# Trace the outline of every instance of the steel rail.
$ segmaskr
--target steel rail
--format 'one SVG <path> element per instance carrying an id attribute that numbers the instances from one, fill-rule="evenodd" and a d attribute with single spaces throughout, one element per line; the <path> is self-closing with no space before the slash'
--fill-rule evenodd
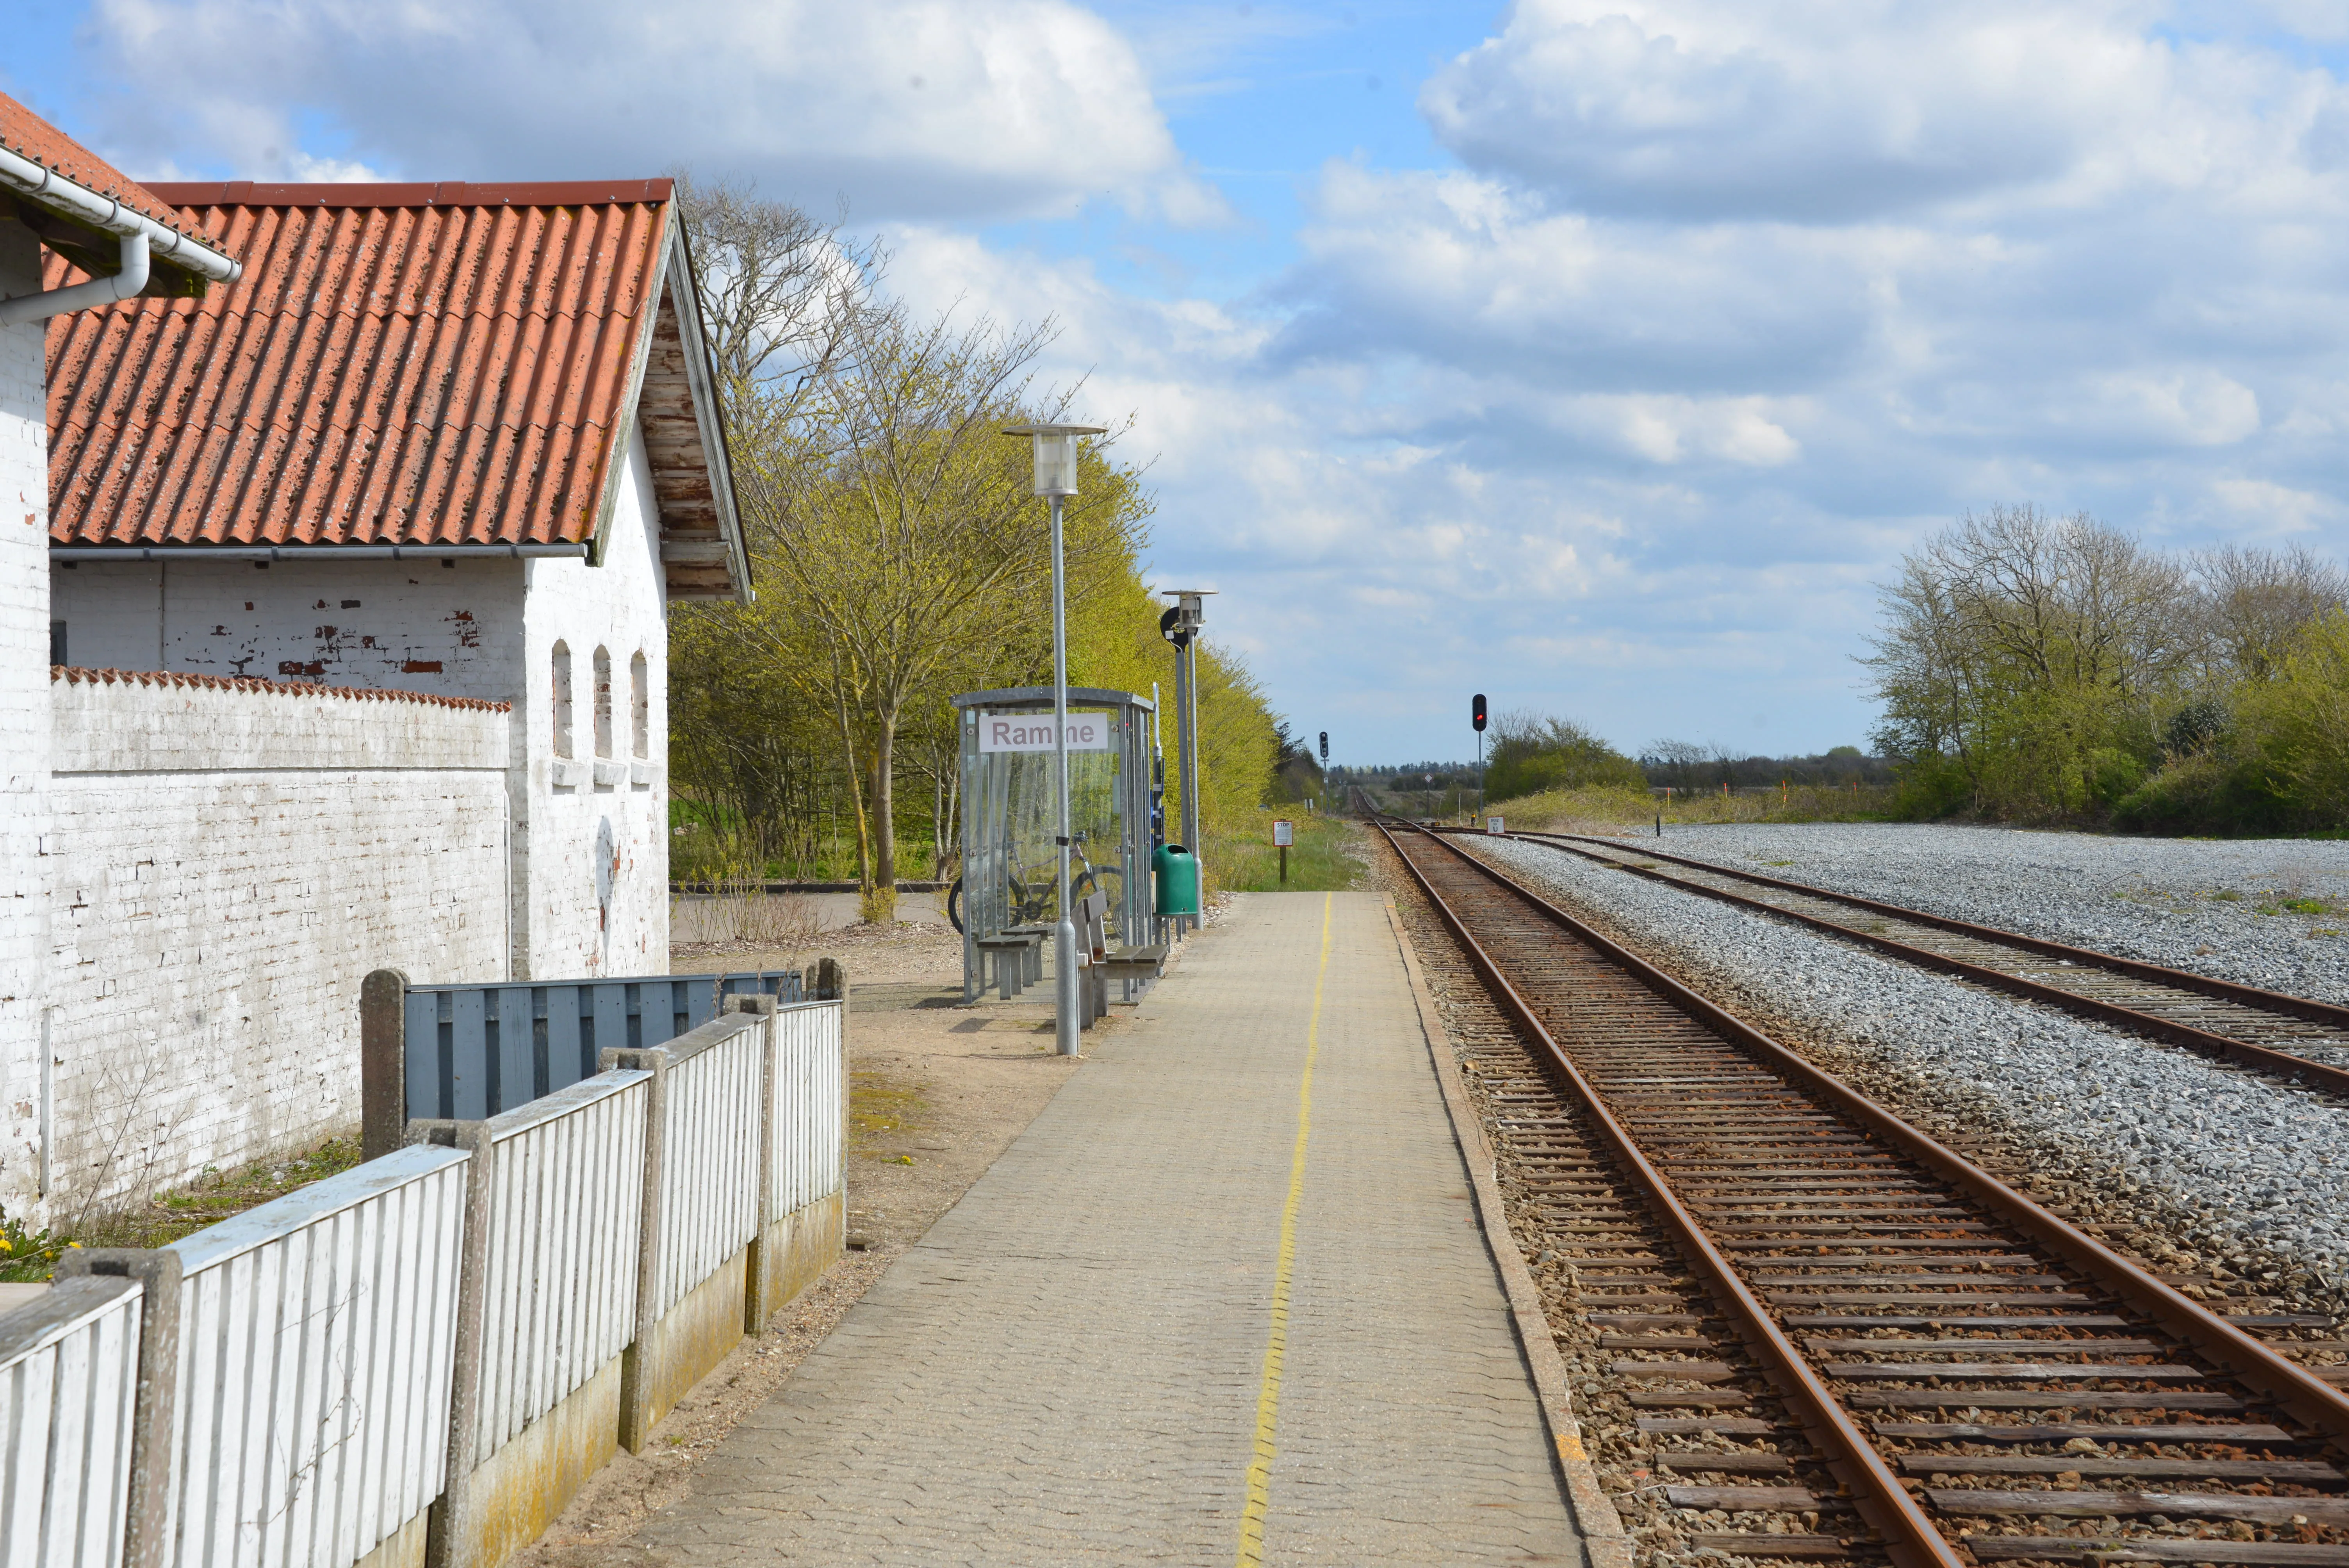
<path id="1" fill-rule="evenodd" d="M 1890 1467 L 1719 1250 L 1620 1121 L 1455 912 L 1399 844 L 1385 821 L 1373 820 L 1508 1015 L 1539 1046 L 1595 1122 L 1610 1150 L 1632 1173 L 1645 1201 L 1687 1253 L 1773 1385 L 1785 1397 L 1830 1472 L 1849 1491 L 1857 1511 L 1882 1538 L 1899 1568 L 1968 1568 L 1899 1482 Z M 1446 843 L 1444 847 L 1473 867 L 1481 864 Z"/>
<path id="2" fill-rule="evenodd" d="M 1625 971 L 1665 1002 L 1987 1208 L 2231 1374 L 2331 1439 L 2349 1441 L 2349 1391 L 2335 1388 L 2062 1219 L 1882 1106 L 1737 1018 L 1494 868 L 1414 823 L 1373 820 L 1511 1017 L 1526 1029 L 1592 1114 L 1666 1224 L 1685 1240 L 1749 1346 L 1804 1418 L 1832 1471 L 1861 1499 L 1868 1483 L 1890 1489 L 1878 1506 L 1885 1522 L 1861 1511 L 1896 1549 L 1930 1523 L 1857 1427 L 1712 1244 L 1525 999 L 1395 837 L 1394 828 L 1415 830 L 1495 887 Z M 1934 1548 L 1917 1548 L 1941 1563 L 1948 1542 L 1933 1531 Z M 1838 1470 L 1836 1456 L 1851 1455 Z"/>
<path id="3" fill-rule="evenodd" d="M 1625 849 L 1630 852 L 1758 884 L 1862 908 L 1878 914 L 2023 949 L 2036 954 L 2107 969 L 2137 978 L 2250 1007 L 2349 1030 L 2349 1006 L 2265 989 L 1901 906 L 1855 894 L 1659 851 Z M 1591 835 L 1528 833 L 1506 835 L 1537 841 L 1575 841 L 1623 848 L 1619 841 Z"/>
<path id="4" fill-rule="evenodd" d="M 2349 1070 L 2286 1051 L 2215 1033 L 1843 924 L 1829 919 L 1625 862 L 1581 847 L 1586 842 L 1775 888 L 2048 956 L 2060 956 L 2077 966 L 2109 969 L 2151 984 L 2170 985 L 2177 978 L 2192 978 L 2196 993 L 2262 1011 L 2282 1012 L 2270 1001 L 2292 1003 L 2307 1011 L 2288 1014 L 2310 1022 L 2332 1022 L 2315 1012 L 2340 1013 L 2344 1030 L 2349 1030 L 2349 1009 L 2175 971 L 1810 886 L 1576 835 L 1510 832 L 1498 836 L 1571 853 L 1669 887 L 1785 919 L 1865 945 L 1916 965 L 1946 973 L 2044 1005 L 2143 1034 L 2231 1063 L 2302 1082 L 2349 1099 Z M 1471 837 L 1488 837 L 1473 830 L 1434 830 Z"/>

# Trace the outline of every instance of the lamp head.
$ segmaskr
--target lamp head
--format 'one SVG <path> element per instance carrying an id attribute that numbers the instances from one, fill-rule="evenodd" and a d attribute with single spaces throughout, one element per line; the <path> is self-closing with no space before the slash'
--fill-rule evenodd
<path id="1" fill-rule="evenodd" d="M 1104 434 L 1107 428 L 1075 424 L 1050 423 L 1009 428 L 1002 432 L 1008 435 L 1025 435 L 1031 438 L 1034 464 L 1033 494 L 1041 497 L 1074 497 L 1077 493 L 1077 436 Z"/>
<path id="2" fill-rule="evenodd" d="M 1176 603 L 1174 612 L 1174 625 L 1176 630 L 1186 634 L 1195 634 L 1203 624 L 1204 597 L 1214 596 L 1215 590 L 1160 590 L 1161 596 L 1174 598 Z"/>

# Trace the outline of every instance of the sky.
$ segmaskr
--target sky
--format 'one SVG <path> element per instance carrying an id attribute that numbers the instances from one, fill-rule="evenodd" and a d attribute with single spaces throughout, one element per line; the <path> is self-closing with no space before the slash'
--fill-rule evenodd
<path id="1" fill-rule="evenodd" d="M 1865 742 L 1874 717 L 1858 656 L 1902 553 L 1967 512 L 2015 502 L 2092 514 L 2167 549 L 2301 543 L 2339 556 L 2349 507 L 2349 5 L 2340 0 L 1536 0 L 1493 5 L 933 0 L 7 0 L 0 85 L 142 178 L 500 180 L 696 174 L 745 180 L 886 243 L 889 287 L 916 309 L 1059 325 L 1045 368 L 1096 422 L 1134 421 L 1121 452 L 1151 467 L 1154 582 L 1210 590 L 1209 634 L 1242 654 L 1298 732 L 1330 731 L 1333 760 L 1366 764 L 1469 755 L 1468 699 L 1576 717 L 1632 753 L 1665 738 L 1777 755 Z"/>

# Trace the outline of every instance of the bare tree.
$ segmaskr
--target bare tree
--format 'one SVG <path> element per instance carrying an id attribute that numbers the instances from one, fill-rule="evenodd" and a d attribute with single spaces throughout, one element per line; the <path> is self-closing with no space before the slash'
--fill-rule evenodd
<path id="1" fill-rule="evenodd" d="M 760 198 L 752 182 L 730 180 L 704 183 L 678 168 L 676 201 L 696 259 L 702 323 L 729 416 L 740 438 L 766 425 L 791 425 L 805 412 L 825 378 L 843 369 L 860 319 L 874 306 L 874 294 L 887 260 L 877 241 L 854 239 L 845 232 L 845 208 L 828 224 L 790 203 Z"/>
<path id="2" fill-rule="evenodd" d="M 2297 635 L 2328 612 L 2349 605 L 2349 574 L 2296 543 L 2282 552 L 2230 544 L 2195 554 L 2191 570 L 2202 591 L 2203 624 L 2214 652 L 2229 671 L 2244 678 L 2262 680 L 2272 677 Z"/>
<path id="3" fill-rule="evenodd" d="M 1969 516 L 1930 543 L 1919 558 L 1978 652 L 2012 666 L 2032 685 L 2087 684 L 2134 689 L 2180 666 L 2192 653 L 2191 618 L 2178 613 L 2191 599 L 2189 582 L 2175 563 L 2083 512 L 2054 520 L 2029 506 L 1992 508 L 1985 517 Z"/>

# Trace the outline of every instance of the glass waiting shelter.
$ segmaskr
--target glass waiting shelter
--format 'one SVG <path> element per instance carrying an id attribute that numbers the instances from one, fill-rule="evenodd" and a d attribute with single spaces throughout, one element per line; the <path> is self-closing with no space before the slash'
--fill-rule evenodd
<path id="1" fill-rule="evenodd" d="M 963 935 L 966 1001 L 975 1000 L 986 983 L 982 939 L 1028 932 L 1049 937 L 1061 914 L 1057 901 L 1057 810 L 1052 689 L 1023 687 L 957 695 L 960 736 L 962 876 L 955 898 Z M 1157 714 L 1153 699 L 1120 691 L 1072 686 L 1068 690 L 1072 898 L 1098 891 L 1107 897 L 1110 938 L 1116 944 L 1144 944 L 1150 942 L 1152 899 L 1149 879 Z"/>

